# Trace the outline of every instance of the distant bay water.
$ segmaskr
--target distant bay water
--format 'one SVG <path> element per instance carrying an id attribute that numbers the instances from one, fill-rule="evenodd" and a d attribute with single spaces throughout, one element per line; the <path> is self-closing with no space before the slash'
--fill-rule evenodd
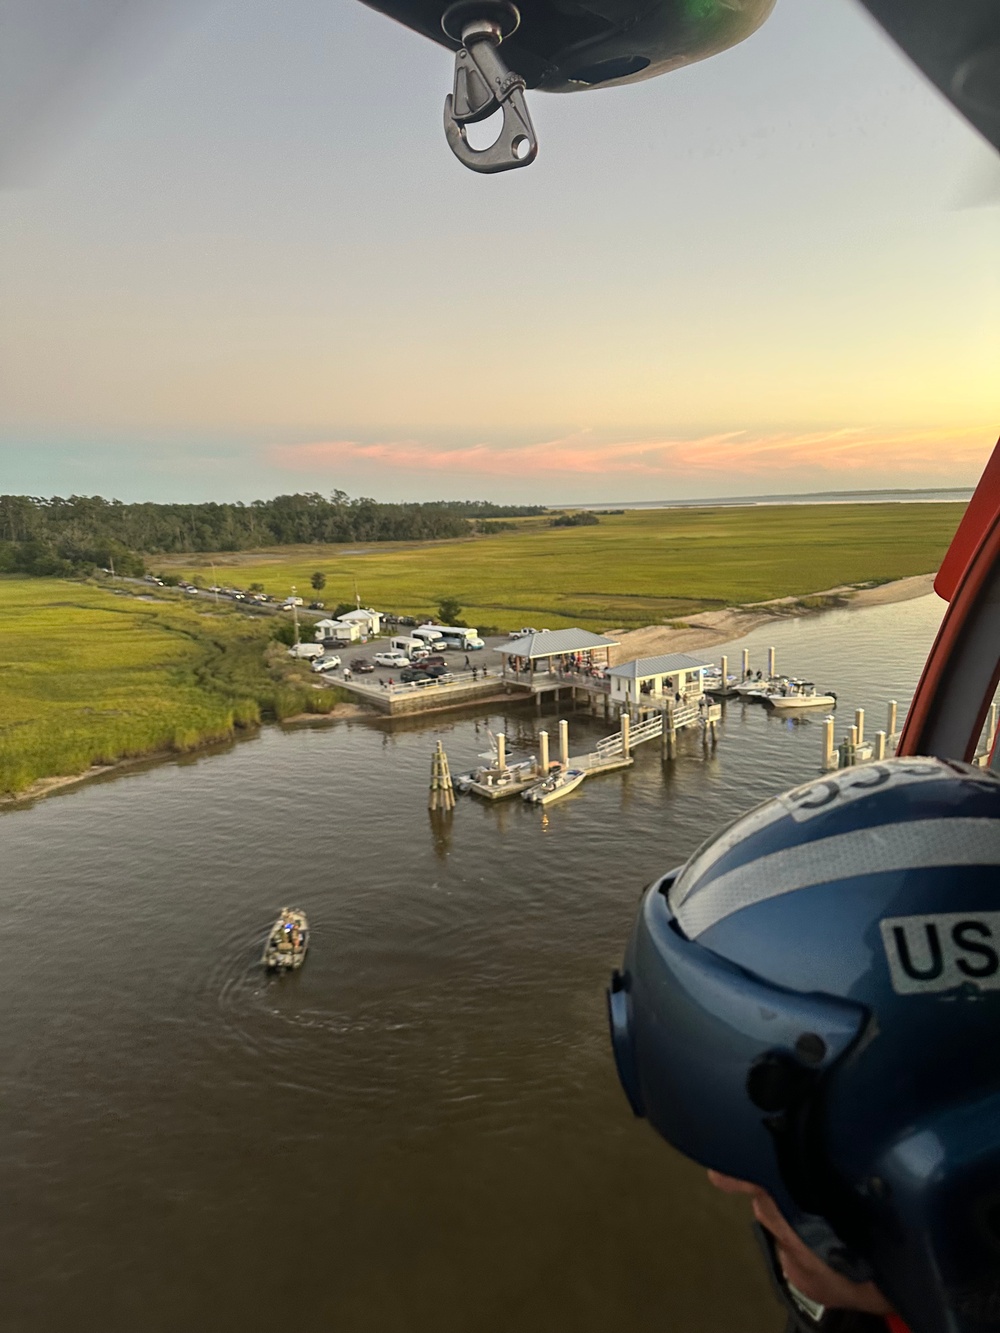
<path id="1" fill-rule="evenodd" d="M 551 508 L 573 508 L 579 510 L 623 509 L 628 510 L 674 508 L 725 507 L 742 507 L 782 505 L 918 503 L 966 502 L 972 497 L 973 487 L 935 489 L 902 489 L 829 491 L 805 493 L 653 500 L 591 502 L 549 506 Z"/>

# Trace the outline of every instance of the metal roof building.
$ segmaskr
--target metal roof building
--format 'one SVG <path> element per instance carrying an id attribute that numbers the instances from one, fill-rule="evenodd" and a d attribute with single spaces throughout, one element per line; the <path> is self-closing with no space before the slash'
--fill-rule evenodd
<path id="1" fill-rule="evenodd" d="M 682 653 L 674 653 L 633 660 L 609 669 L 609 676 L 641 681 L 654 677 L 708 669 L 713 665 Z"/>
<path id="2" fill-rule="evenodd" d="M 543 631 L 513 639 L 497 646 L 495 651 L 524 660 L 535 660 L 580 653 L 591 653 L 596 650 L 607 650 L 618 645 L 615 640 L 578 628 L 555 631 Z"/>
<path id="3" fill-rule="evenodd" d="M 645 699 L 651 702 L 679 694 L 683 697 L 703 694 L 702 673 L 712 665 L 686 654 L 675 653 L 634 660 L 609 669 L 608 674 L 611 685 L 611 697 L 630 705 L 642 705 Z"/>
<path id="4" fill-rule="evenodd" d="M 516 675 L 526 670 L 533 679 L 536 668 L 554 675 L 559 664 L 555 659 L 582 656 L 587 664 L 598 660 L 603 666 L 609 662 L 611 648 L 618 646 L 615 640 L 578 628 L 555 631 L 542 631 L 512 639 L 498 646 L 495 650 L 503 655 L 503 672 L 505 676 L 512 658 Z M 599 659 L 595 654 L 603 654 Z"/>

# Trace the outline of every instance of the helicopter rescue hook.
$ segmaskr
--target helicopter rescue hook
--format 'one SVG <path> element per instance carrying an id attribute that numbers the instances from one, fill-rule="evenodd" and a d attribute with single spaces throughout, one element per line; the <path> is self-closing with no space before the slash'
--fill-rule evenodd
<path id="1" fill-rule="evenodd" d="M 539 147 L 524 96 L 526 82 L 523 77 L 509 70 L 496 49 L 520 24 L 520 14 L 513 4 L 486 0 L 461 0 L 447 9 L 441 20 L 445 34 L 462 43 L 455 57 L 454 90 L 445 100 L 444 123 L 446 138 L 455 156 L 471 170 L 488 174 L 530 165 Z M 490 117 L 499 109 L 504 118 L 499 137 L 488 148 L 477 150 L 469 144 L 465 126 Z"/>

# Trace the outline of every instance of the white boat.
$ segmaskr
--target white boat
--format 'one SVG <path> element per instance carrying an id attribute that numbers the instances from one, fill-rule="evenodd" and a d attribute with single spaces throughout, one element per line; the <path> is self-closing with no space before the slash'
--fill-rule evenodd
<path id="1" fill-rule="evenodd" d="M 505 786 L 515 782 L 523 782 L 537 774 L 537 762 L 534 756 L 527 760 L 508 765 L 502 770 L 497 767 L 494 755 L 494 763 L 457 775 L 453 781 L 455 789 L 464 792 L 485 787 Z"/>
<path id="2" fill-rule="evenodd" d="M 566 795 L 580 785 L 587 775 L 586 770 L 577 768 L 567 768 L 556 773 L 523 793 L 523 799 L 533 803 L 545 805 Z"/>
<path id="3" fill-rule="evenodd" d="M 309 928 L 305 914 L 299 909 L 285 907 L 282 911 L 268 935 L 262 957 L 262 964 L 270 971 L 294 970 L 301 967 L 304 961 L 309 941 Z"/>
<path id="4" fill-rule="evenodd" d="M 478 778 L 474 777 L 462 785 L 461 790 L 492 800 L 500 799 L 520 794 L 529 788 L 537 785 L 540 779 L 537 765 L 533 760 L 501 770 L 493 769 L 480 771 Z"/>
<path id="5" fill-rule="evenodd" d="M 746 677 L 734 687 L 734 692 L 738 695 L 745 698 L 758 698 L 771 689 L 781 684 L 785 678 L 777 677 L 764 677 L 759 675 L 755 677 Z"/>
<path id="6" fill-rule="evenodd" d="M 765 701 L 769 706 L 777 710 L 785 710 L 809 707 L 824 707 L 829 708 L 835 706 L 837 701 L 836 695 L 832 693 L 817 693 L 815 685 L 811 682 L 794 681 L 766 694 Z"/>

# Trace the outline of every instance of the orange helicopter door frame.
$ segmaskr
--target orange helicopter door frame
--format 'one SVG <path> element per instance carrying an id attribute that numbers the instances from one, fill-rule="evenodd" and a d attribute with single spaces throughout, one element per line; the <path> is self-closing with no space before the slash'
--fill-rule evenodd
<path id="1" fill-rule="evenodd" d="M 1000 676 L 1000 444 L 999 440 L 935 579 L 935 591 L 950 603 L 925 665 L 900 736 L 898 755 L 925 755 L 972 761 Z"/>

